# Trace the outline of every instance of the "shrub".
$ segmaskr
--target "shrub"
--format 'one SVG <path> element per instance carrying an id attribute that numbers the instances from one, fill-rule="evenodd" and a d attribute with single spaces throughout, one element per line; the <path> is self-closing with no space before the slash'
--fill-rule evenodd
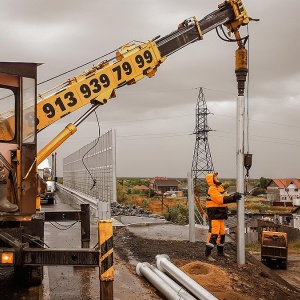
<path id="1" fill-rule="evenodd" d="M 164 216 L 166 219 L 167 220 L 180 225 L 184 225 L 188 224 L 189 218 L 188 211 L 188 207 L 183 205 L 179 203 L 175 205 L 170 208 L 168 208 L 168 210 L 165 214 L 164 212 Z"/>
<path id="2" fill-rule="evenodd" d="M 262 188 L 256 188 L 252 191 L 252 195 L 255 196 L 262 194 L 266 194 L 266 189 Z"/>
<path id="3" fill-rule="evenodd" d="M 149 201 L 145 199 L 143 199 L 142 202 L 142 208 L 148 208 L 149 206 Z"/>
<path id="4" fill-rule="evenodd" d="M 152 189 L 148 189 L 150 190 L 146 190 L 141 194 L 143 194 L 148 197 L 151 198 L 155 196 L 156 194 L 156 192 Z"/>

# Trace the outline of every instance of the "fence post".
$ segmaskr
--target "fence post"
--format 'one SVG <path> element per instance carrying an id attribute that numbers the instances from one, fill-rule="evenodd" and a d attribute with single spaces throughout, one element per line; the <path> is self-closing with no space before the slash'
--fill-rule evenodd
<path id="1" fill-rule="evenodd" d="M 80 205 L 81 209 L 80 217 L 81 219 L 81 247 L 84 248 L 89 248 L 90 246 L 90 208 L 89 204 L 82 204 Z"/>
<path id="2" fill-rule="evenodd" d="M 114 278 L 113 257 L 113 231 L 112 220 L 98 220 L 98 236 L 100 253 L 99 264 L 100 289 L 100 300 L 113 300 L 113 282 Z"/>

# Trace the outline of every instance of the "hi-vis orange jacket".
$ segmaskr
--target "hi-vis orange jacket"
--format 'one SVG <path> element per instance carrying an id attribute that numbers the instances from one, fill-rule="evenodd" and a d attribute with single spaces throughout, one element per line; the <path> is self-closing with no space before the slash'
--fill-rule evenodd
<path id="1" fill-rule="evenodd" d="M 209 186 L 206 202 L 207 213 L 210 220 L 216 220 L 227 219 L 228 215 L 227 214 L 228 209 L 227 208 L 227 203 L 229 203 L 236 202 L 234 198 L 226 193 L 222 185 L 216 185 L 214 182 L 213 178 L 214 174 L 212 173 L 206 175 L 206 179 L 207 183 Z"/>

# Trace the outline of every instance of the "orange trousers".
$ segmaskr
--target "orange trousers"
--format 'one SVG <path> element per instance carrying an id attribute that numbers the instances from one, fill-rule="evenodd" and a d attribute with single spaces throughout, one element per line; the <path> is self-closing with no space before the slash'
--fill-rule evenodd
<path id="1" fill-rule="evenodd" d="M 212 247 L 213 247 L 217 246 L 215 245 L 224 246 L 225 238 L 225 233 L 226 235 L 225 228 L 225 220 L 209 220 L 209 228 L 208 235 L 206 240 L 206 244 Z"/>

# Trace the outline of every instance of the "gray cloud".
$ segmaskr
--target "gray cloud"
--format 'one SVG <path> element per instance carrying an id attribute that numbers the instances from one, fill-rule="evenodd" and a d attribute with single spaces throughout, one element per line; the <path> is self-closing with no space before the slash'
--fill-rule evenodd
<path id="1" fill-rule="evenodd" d="M 195 126 L 195 108 L 198 92 L 197 87 L 203 86 L 208 107 L 214 115 L 209 115 L 209 124 L 215 131 L 210 133 L 209 140 L 215 168 L 219 170 L 222 177 L 235 177 L 235 143 L 236 85 L 234 69 L 236 44 L 222 42 L 213 31 L 204 36 L 204 40 L 191 45 L 169 57 L 161 66 L 153 79 L 146 78 L 133 86 L 125 87 L 117 91 L 117 97 L 98 110 L 102 133 L 114 127 L 117 132 L 117 146 L 118 176 L 154 176 L 185 177 L 191 166 L 195 141 L 192 133 Z M 49 0 L 5 1 L 1 0 L 1 10 L 2 30 L 0 34 L 2 42 L 0 51 L 2 61 L 29 61 L 45 63 L 38 69 L 40 82 L 83 64 L 111 51 L 132 40 L 145 41 L 159 35 L 165 35 L 176 29 L 178 24 L 188 17 L 195 16 L 200 19 L 217 8 L 218 1 L 195 0 L 191 1 L 168 0 L 164 1 L 98 1 L 94 0 L 80 1 L 71 0 L 57 1 Z M 298 20 L 299 0 L 289 0 L 288 4 L 273 0 L 259 1 L 243 0 L 250 16 L 261 20 L 249 25 L 250 40 L 249 45 L 250 66 L 249 77 L 249 129 L 250 151 L 254 153 L 251 177 L 299 177 L 299 163 L 298 156 L 300 143 L 299 132 L 299 90 L 300 68 L 298 51 L 300 42 L 298 38 L 300 26 Z M 59 160 L 97 137 L 98 131 L 95 116 L 91 116 L 65 144 L 57 151 Z M 39 134 L 39 149 L 68 123 L 76 120 L 85 109 L 81 109 L 58 122 Z M 84 68 L 39 87 L 40 92 L 49 88 L 81 72 Z"/>

